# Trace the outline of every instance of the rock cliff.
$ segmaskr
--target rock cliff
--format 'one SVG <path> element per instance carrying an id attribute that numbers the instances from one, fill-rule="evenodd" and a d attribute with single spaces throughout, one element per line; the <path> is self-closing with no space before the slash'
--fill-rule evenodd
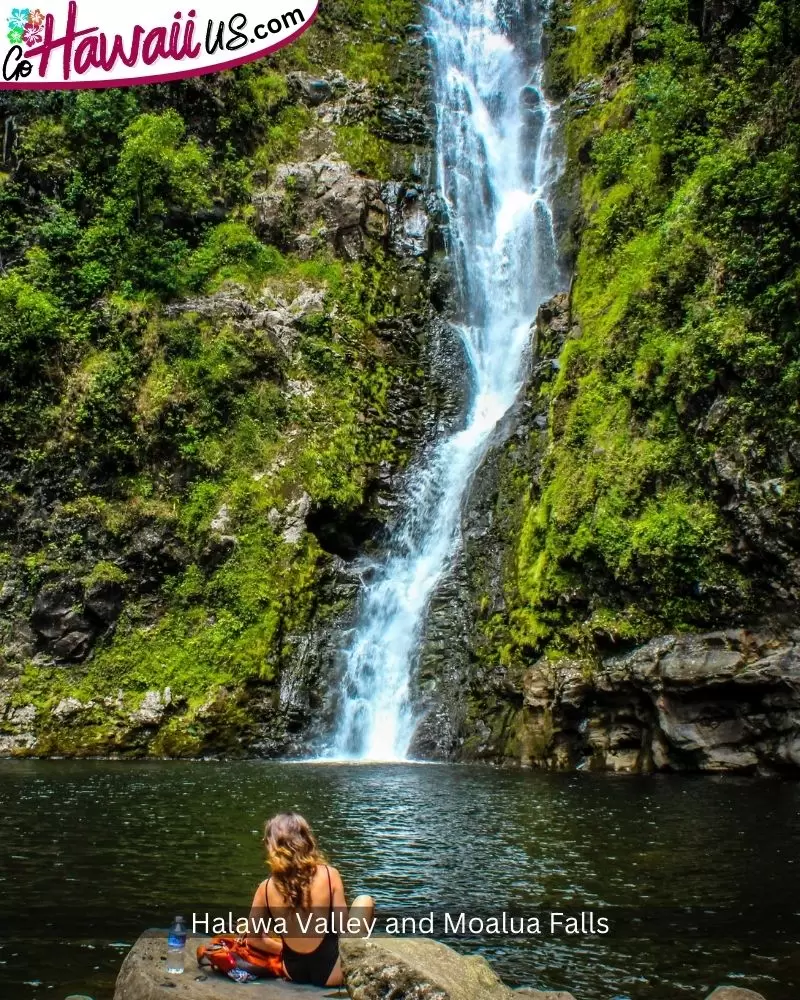
<path id="1" fill-rule="evenodd" d="M 439 208 L 430 188 L 431 114 L 419 12 L 414 2 L 328 6 L 311 33 L 275 57 L 228 73 L 165 87 L 71 94 L 62 101 L 4 92 L 6 130 L 0 338 L 4 414 L 0 469 L 0 754 L 177 755 L 298 752 L 312 724 L 321 725 L 338 625 L 347 620 L 359 582 L 353 559 L 376 544 L 393 509 L 397 475 L 428 434 L 450 391 L 434 371 L 426 380 L 436 323 L 434 305 L 445 293 Z"/>
<path id="2" fill-rule="evenodd" d="M 442 210 L 431 187 L 433 119 L 420 6 L 413 0 L 332 2 L 302 39 L 264 63 L 170 86 L 60 95 L 0 94 L 5 121 L 0 226 L 0 754 L 141 755 L 301 753 L 327 725 L 328 693 L 339 677 L 338 636 L 350 623 L 364 565 L 382 549 L 406 462 L 464 405 L 447 327 L 448 281 Z M 463 516 L 463 544 L 431 605 L 416 682 L 421 719 L 411 751 L 425 757 L 523 761 L 549 767 L 798 772 L 797 626 L 800 603 L 797 233 L 799 15 L 792 5 L 598 0 L 557 0 L 549 8 L 547 79 L 563 123 L 566 159 L 556 212 L 570 289 L 543 307 L 533 328 L 529 379 L 474 482 Z"/>
<path id="3" fill-rule="evenodd" d="M 800 28 L 796 12 L 767 3 L 678 5 L 652 0 L 629 4 L 577 0 L 553 4 L 548 35 L 550 91 L 560 99 L 568 154 L 560 189 L 563 252 L 575 271 L 569 292 L 544 306 L 533 331 L 530 382 L 498 435 L 498 445 L 477 478 L 463 520 L 464 549 L 432 612 L 422 664 L 429 713 L 418 734 L 418 745 L 434 755 L 516 760 L 556 767 L 797 772 L 798 485 L 796 392 L 790 383 L 796 363 L 797 302 L 787 290 L 798 259 L 793 213 L 798 191 L 785 169 L 797 162 L 795 74 Z"/>

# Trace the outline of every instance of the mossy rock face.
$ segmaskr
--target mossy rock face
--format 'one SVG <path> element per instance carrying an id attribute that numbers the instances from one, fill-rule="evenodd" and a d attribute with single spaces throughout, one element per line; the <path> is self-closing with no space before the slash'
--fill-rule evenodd
<path id="1" fill-rule="evenodd" d="M 791 218 L 797 213 L 798 108 L 791 98 L 800 28 L 797 12 L 766 0 L 743 9 L 722 3 L 713 18 L 699 8 L 657 0 L 619 3 L 575 0 L 552 4 L 547 35 L 549 85 L 563 105 L 567 159 L 557 216 L 569 225 L 561 243 L 574 271 L 568 301 L 559 305 L 558 337 L 552 337 L 553 305 L 540 314 L 537 355 L 523 405 L 483 472 L 464 520 L 466 543 L 458 601 L 474 625 L 462 639 L 461 689 L 468 703 L 451 752 L 567 767 L 584 758 L 592 767 L 607 751 L 575 754 L 555 730 L 533 733 L 523 702 L 523 676 L 542 660 L 581 660 L 592 671 L 614 656 L 677 633 L 696 636 L 745 625 L 783 645 L 800 612 L 800 535 L 796 513 L 800 474 L 800 416 L 797 409 L 797 300 L 792 291 L 800 248 Z M 621 725 L 616 768 L 657 767 L 660 751 L 630 747 Z M 720 768 L 781 767 L 782 752 L 720 754 Z M 675 767 L 706 766 L 697 759 L 675 747 Z M 579 717 L 589 725 L 594 709 L 586 703 Z"/>
<path id="2" fill-rule="evenodd" d="M 395 502 L 397 478 L 422 437 L 438 390 L 423 384 L 440 219 L 429 185 L 431 124 L 417 3 L 372 5 L 364 2 L 327 8 L 300 41 L 270 59 L 228 73 L 163 87 L 71 94 L 62 100 L 6 93 L 9 174 L 0 201 L 5 270 L 0 278 L 3 413 L 0 518 L 0 752 L 18 754 L 161 756 L 298 752 L 312 724 L 322 725 L 337 628 L 350 614 L 358 584 L 348 564 L 378 537 Z"/>

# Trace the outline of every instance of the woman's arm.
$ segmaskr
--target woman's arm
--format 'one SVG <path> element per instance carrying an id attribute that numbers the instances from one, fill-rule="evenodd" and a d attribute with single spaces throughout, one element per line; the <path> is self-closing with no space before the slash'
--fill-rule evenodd
<path id="1" fill-rule="evenodd" d="M 345 891 L 342 879 L 337 869 L 329 865 L 331 879 L 332 901 L 332 906 L 335 912 L 340 913 L 344 913 L 345 919 L 348 911 L 346 900 Z"/>
<path id="2" fill-rule="evenodd" d="M 282 941 L 278 935 L 267 934 L 253 928 L 263 928 L 265 923 L 269 921 L 269 914 L 266 895 L 266 880 L 260 884 L 255 893 L 253 900 L 249 917 L 249 925 L 252 932 L 242 936 L 240 940 L 257 950 L 270 954 L 280 954 L 282 950 Z"/>
<path id="3" fill-rule="evenodd" d="M 348 927 L 346 936 L 360 937 L 365 935 L 373 929 L 370 925 L 374 915 L 375 901 L 371 896 L 359 895 L 348 910 L 343 882 L 339 873 L 335 868 L 331 868 L 331 885 L 333 896 L 333 907 L 335 912 L 342 915 L 338 918 L 343 921 L 342 926 Z M 354 919 L 360 922 L 357 930 L 354 924 L 352 931 L 346 921 Z"/>

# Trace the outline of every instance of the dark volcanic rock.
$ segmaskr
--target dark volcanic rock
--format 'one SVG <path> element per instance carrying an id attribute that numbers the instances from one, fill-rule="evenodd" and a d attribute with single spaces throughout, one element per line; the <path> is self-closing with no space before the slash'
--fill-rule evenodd
<path id="1" fill-rule="evenodd" d="M 417 143 L 423 145 L 430 143 L 432 139 L 432 129 L 431 116 L 421 109 L 416 107 L 405 105 L 397 101 L 379 102 L 376 108 L 376 131 L 385 138 L 402 143 Z"/>
<path id="2" fill-rule="evenodd" d="M 522 756 L 527 762 L 562 767 L 584 766 L 621 771 L 666 770 L 731 771 L 788 771 L 800 769 L 800 631 L 783 637 L 731 630 L 701 635 L 666 635 L 626 654 L 605 658 L 598 667 L 576 660 L 539 661 L 525 673 L 522 683 L 524 705 Z"/>
<path id="3" fill-rule="evenodd" d="M 166 576 L 179 570 L 189 561 L 187 552 L 182 543 L 178 540 L 169 526 L 162 523 L 152 523 L 141 527 L 132 536 L 121 561 L 124 568 L 137 578 L 140 590 L 144 592 L 158 586 Z"/>
<path id="4" fill-rule="evenodd" d="M 81 660 L 93 642 L 98 626 L 83 613 L 82 603 L 83 599 L 82 587 L 74 581 L 66 579 L 46 585 L 39 591 L 34 601 L 30 622 L 45 648 L 57 661 Z"/>
<path id="5" fill-rule="evenodd" d="M 82 591 L 78 584 L 72 581 L 63 580 L 56 583 L 45 585 L 35 598 L 31 616 L 31 624 L 36 631 L 46 639 L 58 639 L 75 629 L 80 621 L 84 624 L 73 608 L 82 601 Z"/>
<path id="6" fill-rule="evenodd" d="M 86 613 L 104 624 L 110 624 L 118 617 L 124 597 L 124 591 L 122 586 L 119 582 L 108 580 L 101 580 L 92 584 L 87 588 L 84 598 L 84 608 Z"/>

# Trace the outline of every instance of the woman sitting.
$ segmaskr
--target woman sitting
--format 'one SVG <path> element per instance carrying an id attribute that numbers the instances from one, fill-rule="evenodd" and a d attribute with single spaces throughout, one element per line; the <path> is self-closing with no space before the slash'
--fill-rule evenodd
<path id="1" fill-rule="evenodd" d="M 249 945 L 267 953 L 281 955 L 285 976 L 294 982 L 324 986 L 337 986 L 343 983 L 336 928 L 348 926 L 348 918 L 356 918 L 363 929 L 372 918 L 375 904 L 371 896 L 357 896 L 348 912 L 343 883 L 338 871 L 328 864 L 319 850 L 308 822 L 296 812 L 286 812 L 273 817 L 266 825 L 264 838 L 271 874 L 256 890 L 251 911 L 251 919 L 285 920 L 286 933 L 278 937 L 249 934 L 246 939 Z M 318 932 L 323 923 L 327 930 L 323 935 Z"/>

